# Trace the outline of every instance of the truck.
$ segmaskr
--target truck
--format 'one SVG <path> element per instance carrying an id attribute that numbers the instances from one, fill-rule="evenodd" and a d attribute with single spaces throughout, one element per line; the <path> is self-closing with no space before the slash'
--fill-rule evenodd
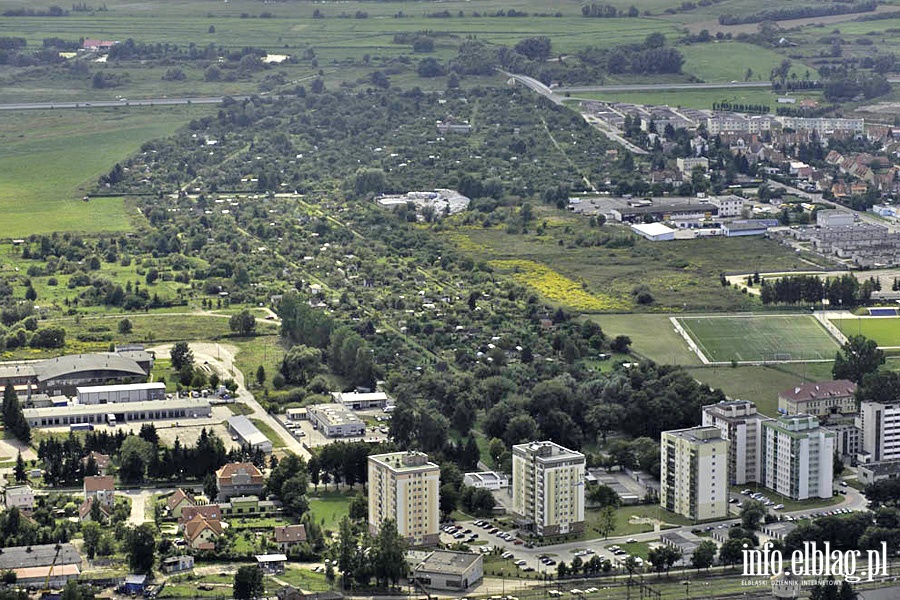
<path id="1" fill-rule="evenodd" d="M 94 431 L 94 425 L 90 423 L 79 423 L 70 425 L 70 431 Z"/>

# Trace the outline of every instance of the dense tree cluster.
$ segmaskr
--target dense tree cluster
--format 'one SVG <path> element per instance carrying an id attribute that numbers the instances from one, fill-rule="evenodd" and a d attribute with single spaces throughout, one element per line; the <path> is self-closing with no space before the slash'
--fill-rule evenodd
<path id="1" fill-rule="evenodd" d="M 763 279 L 760 283 L 760 298 L 763 304 L 797 304 L 804 303 L 812 305 L 822 303 L 825 299 L 833 307 L 840 306 L 851 307 L 867 303 L 870 299 L 873 291 L 880 291 L 880 282 L 874 278 L 865 279 L 862 283 L 852 274 L 823 279 L 814 275 L 798 275 L 781 277 L 774 280 Z"/>
<path id="2" fill-rule="evenodd" d="M 31 439 L 31 433 L 29 424 L 25 418 L 15 390 L 11 383 L 5 387 L 3 395 L 2 413 L 4 429 L 17 439 L 26 444 L 30 443 Z"/>
<path id="3" fill-rule="evenodd" d="M 874 0 L 862 0 L 854 2 L 837 2 L 812 6 L 808 5 L 797 7 L 781 7 L 753 13 L 739 15 L 731 14 L 720 14 L 718 19 L 720 25 L 736 25 L 750 23 L 757 23 L 765 21 L 776 21 L 847 14 L 852 13 L 870 12 L 876 9 L 878 3 Z"/>

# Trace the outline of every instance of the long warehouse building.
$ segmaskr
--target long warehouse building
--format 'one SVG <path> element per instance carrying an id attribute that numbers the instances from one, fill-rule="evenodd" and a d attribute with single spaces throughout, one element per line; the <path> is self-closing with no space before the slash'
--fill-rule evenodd
<path id="1" fill-rule="evenodd" d="M 135 421 L 207 417 L 211 417 L 211 405 L 206 399 L 177 398 L 167 401 L 152 401 L 81 405 L 70 405 L 23 409 L 24 416 L 31 427 L 61 427 L 85 423 L 97 425 L 108 423 L 119 423 Z"/>
<path id="2" fill-rule="evenodd" d="M 96 404 L 138 402 L 157 400 L 164 400 L 166 396 L 166 384 L 161 382 L 80 387 L 76 389 L 79 404 Z"/>

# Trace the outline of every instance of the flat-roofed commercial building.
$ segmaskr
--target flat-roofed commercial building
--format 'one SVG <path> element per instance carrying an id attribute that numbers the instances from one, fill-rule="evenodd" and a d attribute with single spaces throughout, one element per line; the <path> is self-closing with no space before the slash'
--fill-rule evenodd
<path id="1" fill-rule="evenodd" d="M 448 590 L 463 591 L 479 582 L 483 576 L 483 556 L 479 553 L 459 552 L 439 550 L 431 553 L 423 560 L 412 568 L 414 580 L 424 587 L 440 590 Z"/>
<path id="2" fill-rule="evenodd" d="M 156 400 L 164 400 L 166 396 L 166 384 L 161 382 L 129 384 L 99 386 L 84 386 L 75 388 L 79 404 L 98 404 L 151 401 Z"/>
<path id="3" fill-rule="evenodd" d="M 330 404 L 313 405 L 307 408 L 308 417 L 314 427 L 327 437 L 354 437 L 364 435 L 366 426 L 364 422 L 355 414 L 341 404 L 334 403 Z"/>
<path id="4" fill-rule="evenodd" d="M 68 405 L 39 408 L 24 408 L 23 414 L 31 427 L 60 427 L 86 423 L 90 424 L 119 423 L 136 421 L 204 417 L 211 417 L 211 406 L 205 399 L 183 398 L 176 398 L 164 402 L 158 401 L 84 405 Z"/>
<path id="5" fill-rule="evenodd" d="M 542 536 L 581 532 L 584 528 L 584 515 L 585 457 L 582 453 L 570 450 L 550 441 L 514 445 L 512 454 L 513 486 L 513 513 L 517 515 L 520 526 Z"/>
<path id="6" fill-rule="evenodd" d="M 505 488 L 509 486 L 509 480 L 507 476 L 493 471 L 488 471 L 484 472 L 478 472 L 464 473 L 463 484 L 477 488 L 484 488 L 493 491 Z"/>
<path id="7" fill-rule="evenodd" d="M 368 456 L 368 516 L 370 533 L 376 535 L 384 520 L 393 520 L 396 524 L 398 533 L 414 545 L 436 545 L 439 540 L 439 508 L 440 466 L 429 461 L 426 454 L 418 452 L 398 452 Z"/>
<path id="8" fill-rule="evenodd" d="M 728 443 L 717 426 L 703 426 L 691 428 L 661 432 L 661 472 L 660 503 L 663 508 L 697 521 L 724 518 L 728 516 Z"/>
<path id="9" fill-rule="evenodd" d="M 253 449 L 259 449 L 266 453 L 271 453 L 273 449 L 273 444 L 245 415 L 236 415 L 228 418 L 227 422 L 229 431 L 236 437 L 240 443 Z"/>
<path id="10" fill-rule="evenodd" d="M 784 415 L 762 424 L 761 456 L 762 460 L 762 485 L 794 500 L 803 500 L 814 497 L 831 498 L 833 494 L 833 462 L 835 433 L 820 426 L 817 418 L 812 415 Z"/>

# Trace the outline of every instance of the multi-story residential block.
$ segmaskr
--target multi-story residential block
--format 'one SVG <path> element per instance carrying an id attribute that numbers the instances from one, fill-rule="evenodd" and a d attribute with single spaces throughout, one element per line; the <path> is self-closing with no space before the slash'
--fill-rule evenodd
<path id="1" fill-rule="evenodd" d="M 31 487 L 26 484 L 21 486 L 12 486 L 5 489 L 5 505 L 8 510 L 14 507 L 27 514 L 31 514 L 34 508 L 34 493 Z"/>
<path id="2" fill-rule="evenodd" d="M 834 448 L 835 452 L 843 458 L 856 458 L 862 451 L 862 433 L 857 422 L 859 417 L 848 415 L 842 416 L 834 416 L 829 418 L 826 428 L 835 433 L 835 444 Z"/>
<path id="3" fill-rule="evenodd" d="M 860 408 L 859 426 L 862 432 L 862 453 L 868 455 L 865 462 L 876 462 L 900 460 L 900 403 L 862 402 Z"/>
<path id="4" fill-rule="evenodd" d="M 812 415 L 784 415 L 762 424 L 761 456 L 762 460 L 762 485 L 794 500 L 803 500 L 814 497 L 829 498 L 833 496 L 833 461 L 835 433 L 820 426 L 817 418 Z"/>
<path id="5" fill-rule="evenodd" d="M 759 452 L 761 433 L 761 423 L 771 419 L 757 412 L 756 406 L 753 402 L 742 400 L 735 400 L 704 406 L 702 410 L 702 426 L 714 426 L 719 429 L 723 438 L 729 441 L 727 471 L 729 484 L 739 485 L 760 480 L 760 469 Z"/>
<path id="6" fill-rule="evenodd" d="M 661 471 L 660 504 L 668 510 L 697 521 L 728 517 L 728 440 L 723 437 L 720 428 L 712 426 L 702 426 L 663 432 L 661 438 Z"/>
<path id="7" fill-rule="evenodd" d="M 857 412 L 855 396 L 857 385 L 849 380 L 837 380 L 835 381 L 815 382 L 797 386 L 779 393 L 779 408 L 790 415 L 799 414 L 807 414 L 819 417 L 826 417 L 830 415 L 853 414 Z"/>
<path id="8" fill-rule="evenodd" d="M 512 455 L 513 485 L 513 512 L 518 518 L 518 522 L 521 527 L 542 536 L 581 532 L 584 528 L 584 499 L 585 455 L 563 447 L 553 442 L 545 441 L 514 445 Z"/>
<path id="9" fill-rule="evenodd" d="M 436 545 L 439 539 L 439 508 L 440 466 L 429 461 L 427 455 L 419 452 L 395 452 L 395 453 L 368 456 L 368 518 L 370 534 L 376 534 L 385 520 L 393 520 L 396 524 L 398 533 L 415 546 Z"/>

